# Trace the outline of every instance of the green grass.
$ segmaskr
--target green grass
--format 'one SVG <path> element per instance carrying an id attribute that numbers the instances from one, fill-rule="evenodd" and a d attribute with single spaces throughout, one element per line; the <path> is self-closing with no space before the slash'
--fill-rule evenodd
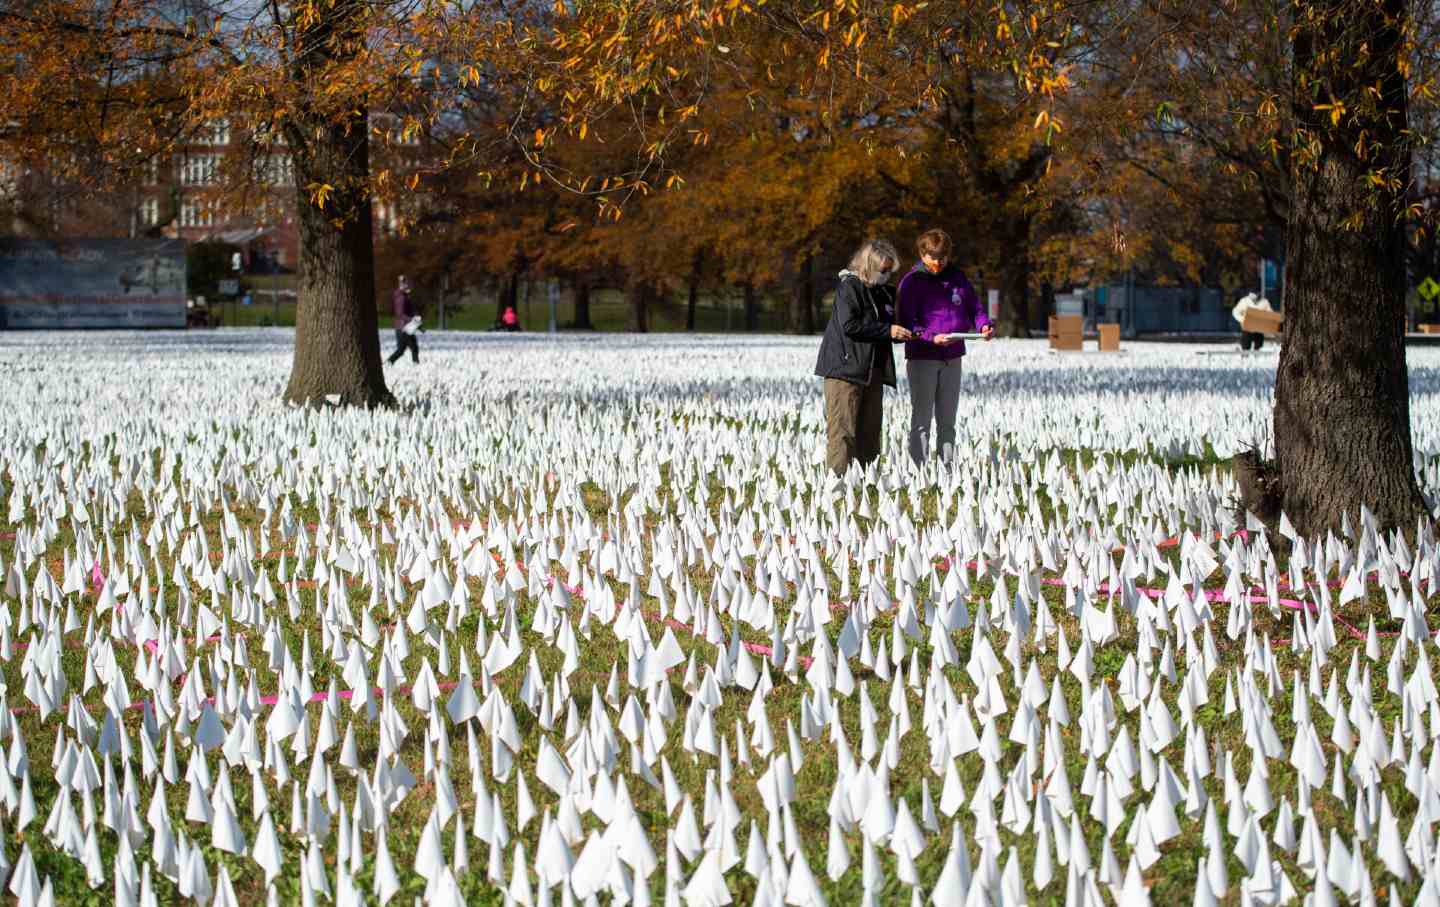
<path id="1" fill-rule="evenodd" d="M 611 496 L 597 480 L 577 487 L 581 509 L 566 514 L 567 522 L 588 520 L 597 525 L 614 525 L 636 500 L 647 502 L 638 518 L 639 526 L 650 532 L 685 513 L 688 499 L 702 498 L 708 518 L 723 524 L 731 507 L 737 515 L 765 512 L 760 488 L 775 475 L 760 475 L 739 487 L 725 487 L 690 464 L 663 463 L 651 487 L 634 486 Z M 18 855 L 21 839 L 30 845 L 42 875 L 49 875 L 56 886 L 56 903 L 97 904 L 113 896 L 110 861 L 119 844 L 115 835 L 104 829 L 99 837 L 108 882 L 97 890 L 89 889 L 79 862 L 59 854 L 40 831 L 58 789 L 49 773 L 57 724 L 63 720 L 63 711 L 42 724 L 34 712 L 23 712 L 16 718 L 27 745 L 40 817 L 5 846 L 12 864 Z M 1079 517 L 1051 503 L 1065 496 L 1044 477 L 1048 474 L 1061 484 L 1076 481 L 1078 467 L 1092 468 L 1098 459 L 1120 473 L 1142 480 L 1160 470 L 1206 470 L 1219 466 L 1214 462 L 1171 462 L 1138 455 L 1099 455 L 1091 451 L 1056 451 L 1051 454 L 1060 470 L 1053 473 L 1048 457 L 1024 464 L 1013 477 L 1013 495 L 1003 517 L 1017 525 L 1034 519 L 1047 528 L 1067 525 Z M 811 867 L 831 904 L 857 903 L 861 895 L 861 845 L 858 835 L 847 835 L 852 868 L 835 883 L 823 878 L 829 817 L 825 798 L 838 775 L 831 749 L 823 739 L 803 746 L 806 759 L 797 777 L 798 789 L 806 795 L 793 806 L 793 817 Z M 1215 632 L 1222 668 L 1208 679 L 1210 704 L 1199 709 L 1199 719 L 1213 747 L 1218 744 L 1236 754 L 1236 770 L 1243 783 L 1251 769 L 1239 714 L 1226 716 L 1220 708 L 1228 675 L 1245 667 L 1243 646 L 1222 637 L 1223 620 Z M 1204 853 L 1200 822 L 1182 820 L 1182 836 L 1162 846 L 1162 859 L 1144 874 L 1154 903 L 1187 902 L 1193 889 L 1196 860 Z M 928 779 L 931 799 L 938 800 L 941 780 L 930 773 L 919 696 L 907 689 L 905 702 L 915 725 L 904 740 L 899 763 L 891 773 L 891 795 L 905 798 L 918 822 L 923 782 Z M 389 846 L 404 887 L 399 897 L 405 902 L 424 891 L 423 881 L 409 869 L 423 826 L 433 804 L 433 789 L 423 782 L 391 815 Z M 623 670 L 623 647 L 607 625 L 592 621 L 589 639 L 582 641 L 581 664 L 570 680 L 574 703 L 583 720 L 598 706 L 591 698 L 591 686 L 602 691 L 618 655 Z M 168 789 L 169 813 L 202 848 L 213 879 L 219 862 L 228 867 L 242 902 L 258 902 L 266 896 L 262 874 L 252 861 L 218 853 L 208 846 L 208 829 L 182 820 L 188 786 L 182 782 Z M 269 798 L 288 862 L 276 886 L 281 903 L 300 902 L 299 872 L 306 845 L 289 831 L 289 794 L 271 786 Z M 299 590 L 305 609 L 298 620 L 280 619 L 283 642 L 297 659 L 306 636 L 316 649 L 317 689 L 322 687 L 336 667 L 328 664 L 319 649 L 322 625 L 314 609 L 314 588 Z M 661 752 L 668 758 L 681 788 L 695 799 L 697 811 L 702 807 L 708 773 L 718 770 L 718 760 L 708 756 L 694 757 L 680 749 L 680 724 L 669 728 L 669 742 Z M 948 525 L 960 514 L 935 487 L 905 489 L 895 502 L 895 513 L 922 526 Z M 311 554 L 304 564 L 307 578 L 317 536 L 328 535 L 340 522 L 330 499 L 303 496 L 297 488 L 291 511 L 291 528 L 319 522 L 320 530 L 307 530 Z M 542 729 L 517 701 L 524 660 L 496 680 L 514 710 L 524 744 L 516 762 L 522 766 L 533 765 Z M 807 690 L 802 680 L 775 674 L 776 687 L 765 703 L 772 728 L 783 747 L 786 718 L 795 719 Z M 515 604 L 527 650 L 534 652 L 547 682 L 560 670 L 562 656 L 531 628 L 536 602 L 523 591 Z M 638 814 L 650 830 L 652 845 L 663 860 L 664 852 L 660 830 L 666 823 L 664 797 L 632 776 L 625 777 Z M 1094 683 L 1113 683 L 1127 655 L 1134 650 L 1135 623 L 1127 615 L 1119 617 L 1121 640 L 1098 649 Z M 226 510 L 212 494 L 203 496 L 209 502 L 193 515 L 195 524 L 181 534 L 203 533 L 213 553 L 237 542 L 225 524 Z M 1283 648 L 1275 652 L 1277 668 L 1287 684 L 1271 702 L 1276 729 L 1287 743 L 1294 730 L 1289 719 L 1289 683 L 1292 671 L 1308 671 L 1309 660 Z M 117 541 L 123 542 L 132 519 L 142 539 L 151 526 L 139 495 L 133 494 L 116 507 L 94 502 L 91 517 L 118 526 Z M 762 833 L 765 828 L 764 811 L 751 773 L 737 766 L 734 793 L 744 818 L 736 835 L 743 856 L 751 817 L 759 820 Z M 501 903 L 501 897 L 485 879 L 486 847 L 470 839 L 471 872 L 462 878 L 462 890 L 470 903 Z M 479 511 L 465 507 L 463 500 L 453 499 L 446 505 L 446 518 L 511 519 L 523 511 L 513 495 L 487 497 Z M 424 720 L 406 698 L 397 706 L 410 731 L 399 754 L 417 776 L 422 775 Z M 942 818 L 940 834 L 933 836 L 915 866 L 927 895 L 943 865 L 948 845 L 950 823 Z M 458 729 L 449 729 L 454 763 L 451 778 L 469 824 L 473 790 L 466 770 L 465 734 Z M 1325 839 L 1333 827 L 1350 841 L 1350 805 L 1333 800 L 1326 792 L 1316 792 L 1315 807 Z M 75 526 L 68 517 L 60 520 L 43 556 L 57 580 L 61 557 L 90 529 Z M 460 650 L 467 650 L 473 665 L 477 660 L 474 642 L 483 617 L 474 611 L 446 638 L 452 662 L 451 680 Z M 67 634 L 61 665 L 73 690 L 80 691 L 85 675 L 86 650 L 77 631 Z M 857 682 L 869 685 L 869 694 L 880 716 L 875 731 L 883 742 L 889 723 L 888 685 L 855 664 Z M 714 715 L 717 729 L 729 737 L 750 702 L 747 693 L 731 689 Z M 1384 786 L 1400 813 L 1401 828 L 1407 830 L 1415 812 L 1414 799 L 1398 783 L 1402 771 L 1393 766 L 1384 771 Z M 229 512 L 242 533 L 252 537 L 262 531 L 262 512 L 236 495 L 232 486 Z M 1086 762 L 1072 746 L 1078 730 L 1073 723 L 1065 732 L 1065 766 L 1082 815 L 1086 802 L 1078 788 Z M 427 522 L 434 517 L 414 509 L 413 502 L 402 502 L 402 512 L 353 510 L 344 515 L 359 521 Z M 1063 590 L 1043 585 L 1042 595 L 1072 646 L 1078 644 L 1081 628 L 1063 609 Z M 879 903 L 904 903 L 910 890 L 898 881 L 893 855 L 881 851 L 885 885 L 877 894 Z M 265 668 L 257 631 L 247 628 L 247 645 L 261 693 L 274 693 L 280 678 Z M 858 695 L 838 702 L 840 724 L 856 753 L 862 738 Z M 1391 628 L 1383 595 L 1373 590 L 1367 598 L 1345 609 L 1351 620 L 1363 627 L 1366 616 L 1384 617 L 1382 627 Z M 249 815 L 250 778 L 237 770 L 231 774 L 242 823 L 251 842 L 256 828 Z M 1276 799 L 1293 796 L 1294 776 L 1282 759 L 1269 762 L 1271 788 Z M 1046 687 L 1055 675 L 1052 639 L 1043 654 L 1030 639 L 1021 646 L 1024 664 L 1037 657 Z M 1057 879 L 1042 893 L 1027 882 L 1027 894 L 1033 904 L 1064 903 L 1064 868 L 1056 863 Z M 16 657 L 3 666 L 11 706 L 23 704 L 22 658 Z M 156 566 L 168 577 L 174 572 L 178 550 L 163 543 L 153 552 L 142 544 L 146 564 Z M 363 764 L 372 759 L 379 745 L 378 726 L 357 721 L 355 727 Z M 1000 831 L 1003 847 L 1016 847 L 1027 877 L 1034 846 L 1033 836 Z M 412 679 L 426 655 L 434 666 L 437 654 L 412 636 L 411 653 L 400 665 L 405 678 Z M 703 601 L 711 594 L 717 572 L 692 563 L 685 573 Z M 715 649 L 687 634 L 677 633 L 683 651 L 704 665 L 715 661 Z M 1323 672 L 1328 685 L 1332 669 L 1342 676 L 1352 652 L 1362 644 L 1345 637 L 1330 657 L 1331 668 Z M 726 876 L 736 903 L 748 903 L 754 895 L 755 881 L 737 870 Z M 973 754 L 960 760 L 961 776 L 967 792 L 973 792 L 983 776 L 981 761 Z M 357 615 L 370 604 L 371 589 L 358 583 L 345 589 L 346 604 Z M 78 471 L 117 477 L 125 471 L 109 458 L 74 464 Z M 1311 711 L 1328 756 L 1332 761 L 1337 754 L 1328 740 L 1331 718 L 1314 702 Z M 1272 619 L 1260 609 L 1256 615 L 1256 631 L 1288 637 L 1289 621 Z M 945 679 L 961 694 L 974 695 L 975 689 L 962 666 L 945 668 Z M 1104 835 L 1097 822 L 1085 818 L 1084 829 L 1093 862 L 1099 861 Z M 541 811 L 558 808 L 558 799 L 527 773 L 530 791 Z M 548 513 L 559 503 L 556 494 L 538 482 L 525 486 L 536 493 L 533 505 Z M 1066 671 L 1058 674 L 1074 718 L 1078 719 L 1079 682 Z M 1024 747 L 1003 739 L 1000 769 L 1003 775 L 1014 769 Z M 1291 856 L 1275 848 L 1272 853 L 1299 889 L 1307 882 Z M 290 550 L 289 567 L 296 569 L 293 543 L 271 522 L 263 541 Z M 514 782 L 489 787 L 498 792 L 512 824 L 517 814 Z M 1007 662 L 999 682 L 1012 709 L 1019 698 L 1013 671 Z M 995 585 L 991 579 L 980 578 L 974 585 L 970 611 L 989 599 Z M 336 781 L 341 800 L 349 807 L 355 792 L 355 780 L 337 769 Z M 1232 885 L 1227 903 L 1238 903 L 1238 881 L 1244 871 L 1232 855 L 1227 859 Z M 838 515 L 868 529 L 891 518 L 862 516 L 847 507 Z M 1130 850 L 1124 843 L 1127 824 L 1110 837 L 1123 871 Z M 871 639 L 890 638 L 892 614 L 882 614 L 872 626 Z M 640 538 L 640 560 L 647 568 L 654 562 L 653 538 L 647 533 Z M 162 904 L 179 898 L 173 883 L 157 876 L 156 885 Z M 965 631 L 954 638 L 963 663 L 975 642 L 973 634 Z M 1390 882 L 1382 867 L 1372 862 L 1369 868 L 1383 898 Z M 1383 688 L 1383 666 L 1394 643 L 1384 641 L 1375 695 L 1388 697 Z M 118 646 L 115 654 L 123 671 L 135 665 L 136 651 Z M 0 558 L 7 565 L 16 558 L 14 538 L 0 539 Z M 365 858 L 356 882 L 367 892 L 374 860 Z M 611 594 L 623 602 L 630 589 L 612 577 L 605 580 Z M 533 858 L 539 822 L 536 818 L 525 833 L 526 850 Z M 676 675 L 671 678 L 672 693 L 683 713 L 687 698 Z M 324 845 L 325 861 L 333 883 L 335 842 L 333 838 Z M 472 608 L 476 607 L 485 585 L 473 577 L 469 588 Z M 852 563 L 848 578 L 857 597 L 860 593 L 861 567 Z M 651 878 L 652 895 L 658 899 L 663 892 L 664 867 Z M 1418 893 L 1417 882 L 1400 886 L 1401 902 L 1411 902 Z M 1183 739 L 1165 752 L 1178 773 Z M 1218 775 L 1205 781 L 1210 798 L 1223 797 Z M 834 573 L 834 563 L 827 563 L 824 571 L 833 591 L 845 578 Z M 490 766 L 488 736 L 476 729 L 482 746 L 481 765 Z M 741 636 L 754 642 L 769 642 L 765 635 L 742 625 Z M 82 695 L 84 702 L 98 715 L 99 688 Z M 377 623 L 404 619 L 405 605 L 392 614 L 376 613 Z M 878 489 L 865 490 L 872 511 L 884 506 Z M 934 654 L 924 641 L 915 644 L 923 667 Z M 1006 476 L 1004 465 L 978 480 L 994 484 Z M 393 562 L 400 553 L 390 545 L 377 552 L 385 563 Z M 999 655 L 1007 638 L 999 632 L 991 632 L 991 644 Z M 642 591 L 639 604 L 646 610 L 655 610 L 659 602 Z M 931 591 L 924 575 L 914 591 L 922 602 Z M 124 716 L 131 737 L 139 732 L 138 714 Z M 590 570 L 597 552 L 587 551 L 579 557 L 583 570 Z M 454 850 L 453 824 L 443 836 L 447 856 Z M 962 811 L 965 841 L 974 830 L 972 818 Z M 558 561 L 531 565 L 563 574 Z M 313 705 L 308 708 L 312 736 L 320 707 Z M 1174 689 L 1165 688 L 1165 701 L 1176 714 Z M 17 528 L 35 529 L 35 515 L 32 511 Z M 210 643 L 197 651 L 210 660 L 218 646 Z M 196 584 L 189 590 L 203 603 L 210 597 Z M 505 849 L 503 865 L 508 880 L 512 848 Z M 747 575 L 756 568 L 754 556 L 743 559 Z M 1121 712 L 1134 735 L 1136 715 Z M 264 561 L 273 581 L 276 577 L 276 561 Z M 838 619 L 828 627 L 832 642 L 840 627 Z M 755 758 L 753 775 L 763 770 L 766 760 Z M 563 751 L 559 733 L 549 733 L 550 741 Z M 149 857 L 148 843 L 136 851 L 141 860 Z M 735 623 L 722 617 L 727 639 Z M 1118 505 L 1105 516 L 1114 519 L 1123 515 Z M 613 707 L 606 707 L 612 725 L 619 721 Z M 1394 701 L 1387 701 L 1382 714 L 1393 715 Z M 496 633 L 497 621 L 488 620 L 487 635 Z M 1015 594 L 1015 577 L 1006 577 L 1007 588 Z M 219 768 L 214 754 L 209 758 L 212 775 Z M 182 747 L 179 760 L 183 771 L 188 756 Z M 182 474 L 172 469 L 170 479 L 180 483 Z M 144 806 L 148 806 L 149 783 L 144 784 Z M 593 817 L 586 817 L 587 830 L 597 825 Z M 138 699 L 144 692 L 132 683 L 131 689 Z M 1177 555 L 1173 549 L 1165 553 L 1171 564 Z M 176 609 L 172 589 L 169 605 L 172 615 Z M 887 588 L 894 592 L 893 577 L 886 577 Z M 650 631 L 658 640 L 661 630 L 651 625 Z M 435 611 L 435 620 L 443 619 L 444 608 Z M 620 702 L 632 692 L 622 687 Z M 93 603 L 95 596 L 87 592 L 84 601 Z M 1179 658 L 1181 673 L 1186 669 L 1185 659 Z M 628 753 L 619 762 L 629 767 Z M 294 766 L 303 784 L 304 771 Z M 406 602 L 416 591 L 408 587 Z M 277 582 L 283 606 L 285 593 Z M 972 863 L 979 857 L 971 846 Z M 14 601 L 4 600 L 13 613 Z M 91 448 L 98 458 L 103 448 Z M 369 670 L 374 681 L 373 658 Z M 1008 717 L 1000 726 L 1008 730 Z"/>
<path id="2" fill-rule="evenodd" d="M 296 306 L 292 296 L 275 305 L 268 291 L 272 285 L 292 289 L 294 278 L 247 277 L 253 303 L 247 307 L 232 299 L 211 305 L 221 313 L 223 327 L 295 326 Z M 745 333 L 742 307 L 738 299 L 706 294 L 697 307 L 695 331 L 703 333 Z M 603 289 L 592 292 L 590 307 L 591 324 L 596 332 L 629 331 L 630 307 L 619 290 Z M 497 311 L 493 302 L 448 306 L 445 316 L 446 330 L 487 331 L 494 326 Z M 685 299 L 678 297 L 660 301 L 649 309 L 649 331 L 655 333 L 685 332 Z M 537 284 L 527 304 L 522 296 L 517 310 L 522 330 L 529 332 L 547 332 L 549 316 L 548 301 L 543 284 Z M 758 329 L 759 333 L 777 333 L 785 330 L 782 300 L 766 298 L 762 303 Z M 576 319 L 572 296 L 564 293 L 557 313 L 560 330 L 572 330 Z M 433 301 L 417 294 L 428 330 L 440 329 L 440 314 Z M 390 310 L 381 308 L 379 314 L 382 330 L 390 327 Z M 821 306 L 821 318 L 829 313 Z"/>

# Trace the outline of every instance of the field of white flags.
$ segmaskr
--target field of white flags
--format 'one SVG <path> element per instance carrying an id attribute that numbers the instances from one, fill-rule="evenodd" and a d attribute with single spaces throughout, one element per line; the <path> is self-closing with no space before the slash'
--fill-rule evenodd
<path id="1" fill-rule="evenodd" d="M 1228 457 L 1266 439 L 1275 355 L 1203 355 L 1199 346 L 1130 344 L 1121 354 L 1050 354 L 1040 342 L 971 345 L 954 460 L 915 468 L 904 455 L 909 400 L 887 391 L 885 452 L 876 468 L 838 480 L 824 469 L 821 383 L 811 375 L 819 338 L 424 336 L 421 364 L 389 367 L 398 411 L 296 410 L 280 404 L 293 338 L 282 330 L 206 334 L 0 335 L 0 878 L 16 904 L 174 904 L 865 905 L 1440 904 L 1440 693 L 1437 688 L 1440 552 L 1430 531 L 1384 536 L 1364 517 L 1325 537 L 1288 539 L 1236 514 Z M 1417 463 L 1427 495 L 1440 489 L 1440 350 L 1410 350 Z"/>

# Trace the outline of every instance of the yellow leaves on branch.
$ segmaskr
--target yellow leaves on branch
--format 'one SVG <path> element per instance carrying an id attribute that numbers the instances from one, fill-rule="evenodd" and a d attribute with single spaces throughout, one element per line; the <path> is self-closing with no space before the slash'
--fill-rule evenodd
<path id="1" fill-rule="evenodd" d="M 891 7 L 891 29 L 897 27 L 909 19 L 928 6 L 928 2 L 924 2 L 911 6 L 899 3 L 895 4 Z"/>
<path id="2" fill-rule="evenodd" d="M 334 190 L 333 186 L 327 183 L 310 183 L 307 187 L 311 201 L 316 207 L 323 210 Z"/>
<path id="3" fill-rule="evenodd" d="M 1330 104 L 1315 104 L 1313 109 L 1318 112 L 1323 112 L 1328 111 L 1330 120 L 1332 126 L 1338 126 L 1341 118 L 1346 111 L 1344 102 L 1332 96 Z"/>
<path id="4" fill-rule="evenodd" d="M 1047 145 L 1052 141 L 1054 136 L 1063 132 L 1061 120 L 1053 116 L 1051 110 L 1042 108 L 1037 115 L 1031 128 L 1037 132 L 1043 128 L 1045 132 L 1044 140 Z M 1049 163 L 1047 160 L 1047 174 Z"/>

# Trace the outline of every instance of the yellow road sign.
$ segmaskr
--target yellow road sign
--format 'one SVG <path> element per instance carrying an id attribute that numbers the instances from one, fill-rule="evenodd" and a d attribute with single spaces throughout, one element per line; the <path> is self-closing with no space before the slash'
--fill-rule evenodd
<path id="1" fill-rule="evenodd" d="M 1427 277 L 1418 285 L 1417 290 L 1422 297 L 1427 301 L 1434 301 L 1440 294 L 1440 284 L 1430 277 Z"/>

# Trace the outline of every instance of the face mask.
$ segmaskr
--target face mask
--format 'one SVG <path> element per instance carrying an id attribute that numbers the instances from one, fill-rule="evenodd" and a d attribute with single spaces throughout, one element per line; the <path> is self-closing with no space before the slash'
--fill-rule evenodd
<path id="1" fill-rule="evenodd" d="M 884 269 L 878 272 L 877 283 L 882 284 L 888 282 L 893 273 L 893 269 Z"/>

